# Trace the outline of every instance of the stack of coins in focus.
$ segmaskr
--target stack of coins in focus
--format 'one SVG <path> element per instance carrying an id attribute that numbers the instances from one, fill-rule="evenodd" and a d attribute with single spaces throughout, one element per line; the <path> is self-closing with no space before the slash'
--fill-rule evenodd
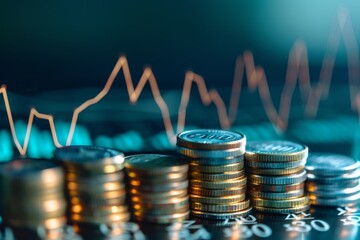
<path id="1" fill-rule="evenodd" d="M 250 201 L 246 197 L 246 185 L 247 179 L 244 172 L 244 158 L 246 139 L 244 135 L 239 133 L 221 130 L 203 129 L 193 130 L 182 132 L 177 137 L 177 151 L 181 154 L 186 157 L 189 162 L 189 172 L 190 184 L 189 188 L 191 213 L 195 217 L 218 220 L 235 218 L 247 215 L 251 212 Z"/>
<path id="2" fill-rule="evenodd" d="M 128 188 L 130 195 L 130 199 L 133 216 L 135 220 L 157 223 L 167 223 L 180 222 L 187 219 L 189 215 L 189 200 L 187 188 L 188 188 L 188 165 L 187 161 L 172 156 L 153 154 L 141 154 L 125 157 L 125 165 L 128 181 Z"/>
<path id="3" fill-rule="evenodd" d="M 0 166 L 0 195 L 2 199 L 3 209 L 2 215 L 5 224 L 14 229 L 28 229 L 27 230 L 30 234 L 31 230 L 36 233 L 39 227 L 49 233 L 46 239 L 63 239 L 62 230 L 66 223 L 66 201 L 63 193 L 64 181 L 64 175 L 62 167 L 52 161 L 36 159 L 17 159 L 9 162 Z M 14 230 L 15 236 L 17 232 Z"/>
<path id="4" fill-rule="evenodd" d="M 126 195 L 123 170 L 124 166 L 124 158 L 123 154 L 115 150 L 106 148 L 89 146 L 69 146 L 56 149 L 54 152 L 54 158 L 62 162 L 66 171 L 66 191 L 68 195 L 69 205 L 68 212 L 70 221 L 77 226 L 77 231 L 81 232 L 80 226 L 83 224 L 87 225 L 112 224 L 120 223 L 129 219 L 129 215 L 126 203 Z"/>
<path id="5" fill-rule="evenodd" d="M 328 206 L 341 206 L 354 205 L 360 203 L 360 162 L 346 156 L 335 154 L 322 154 L 311 154 L 308 159 L 307 163 L 305 167 L 307 171 L 307 176 L 306 189 L 309 195 L 310 204 Z"/>
<path id="6" fill-rule="evenodd" d="M 305 211 L 309 209 L 309 199 L 304 193 L 304 186 L 306 178 L 306 172 L 304 168 L 308 154 L 308 147 L 299 144 L 287 141 L 260 141 L 256 142 L 248 142 L 246 149 L 245 160 L 246 170 L 249 181 L 248 187 L 253 208 L 259 212 L 287 214 Z"/>

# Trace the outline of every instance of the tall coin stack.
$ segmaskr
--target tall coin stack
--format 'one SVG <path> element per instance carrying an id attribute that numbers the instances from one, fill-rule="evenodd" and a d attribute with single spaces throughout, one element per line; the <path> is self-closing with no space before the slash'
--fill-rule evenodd
<path id="1" fill-rule="evenodd" d="M 133 216 L 136 220 L 157 223 L 167 223 L 180 222 L 187 219 L 189 215 L 188 181 L 187 177 L 188 171 L 188 165 L 186 161 L 172 156 L 153 154 L 140 154 L 126 157 L 125 162 L 126 171 L 128 179 L 128 189 L 130 193 L 130 199 Z"/>
<path id="2" fill-rule="evenodd" d="M 260 212 L 287 214 L 305 211 L 309 209 L 309 200 L 304 191 L 306 176 L 306 172 L 304 169 L 308 154 L 308 148 L 303 145 L 287 141 L 258 141 L 248 143 L 246 148 L 245 159 L 246 170 L 249 181 L 248 186 L 252 204 L 254 209 Z"/>
<path id="3" fill-rule="evenodd" d="M 123 154 L 115 150 L 106 148 L 90 146 L 68 146 L 59 148 L 54 151 L 54 158 L 62 162 L 66 171 L 66 189 L 70 203 L 68 211 L 70 221 L 78 226 L 83 224 L 87 225 L 112 224 L 120 223 L 129 219 L 129 215 L 126 203 L 126 195 L 123 170 L 124 166 L 124 158 Z M 82 229 L 77 229 L 80 233 Z"/>
<path id="4" fill-rule="evenodd" d="M 344 155 L 319 153 L 320 154 L 311 154 L 309 157 L 305 167 L 307 171 L 307 176 L 306 189 L 309 195 L 310 200 L 310 204 L 314 205 L 333 206 L 348 206 L 360 203 L 360 162 Z"/>
<path id="5" fill-rule="evenodd" d="M 246 137 L 242 134 L 230 131 L 206 129 L 199 129 L 182 132 L 177 137 L 177 151 L 181 154 L 186 157 L 189 162 L 189 172 L 190 184 L 189 188 L 191 213 L 195 217 L 217 220 L 229 219 L 240 217 L 247 215 L 251 212 L 250 201 L 246 197 L 246 185 L 247 179 L 244 172 L 244 157 L 246 141 Z"/>
<path id="6" fill-rule="evenodd" d="M 66 201 L 63 193 L 64 181 L 64 175 L 62 167 L 51 161 L 36 159 L 17 159 L 0 165 L 0 195 L 2 199 L 3 220 L 9 227 L 17 229 L 26 229 L 35 232 L 39 226 L 48 232 L 58 232 L 57 237 L 61 238 L 60 233 L 66 223 Z"/>

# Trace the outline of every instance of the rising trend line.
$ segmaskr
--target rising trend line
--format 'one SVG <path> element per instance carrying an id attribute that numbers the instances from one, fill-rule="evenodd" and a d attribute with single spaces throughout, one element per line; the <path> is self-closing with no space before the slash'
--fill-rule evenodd
<path id="1" fill-rule="evenodd" d="M 297 40 L 290 51 L 284 87 L 280 99 L 279 112 L 273 104 L 264 68 L 255 65 L 252 53 L 247 51 L 236 60 L 234 76 L 228 111 L 222 98 L 216 89 L 208 90 L 203 77 L 189 70 L 185 75 L 184 82 L 178 116 L 176 131 L 171 121 L 168 106 L 162 97 L 156 78 L 150 68 L 145 68 L 137 85 L 134 86 L 127 60 L 123 55 L 118 59 L 103 89 L 95 96 L 85 101 L 74 110 L 72 117 L 69 131 L 67 136 L 66 145 L 70 145 L 72 141 L 78 120 L 79 115 L 89 107 L 99 102 L 107 95 L 120 71 L 122 70 L 130 102 L 136 104 L 146 84 L 149 83 L 155 101 L 161 112 L 166 133 L 170 142 L 175 143 L 176 135 L 184 130 L 187 110 L 193 83 L 197 85 L 201 101 L 205 105 L 214 104 L 217 110 L 220 124 L 222 128 L 229 128 L 236 119 L 244 75 L 245 72 L 249 90 L 253 91 L 258 90 L 265 112 L 274 127 L 283 130 L 287 128 L 292 97 L 298 80 L 303 102 L 305 106 L 305 113 L 310 116 L 316 116 L 320 101 L 327 97 L 331 82 L 336 55 L 342 38 L 346 49 L 348 64 L 348 74 L 350 97 L 353 109 L 357 110 L 360 120 L 360 96 L 358 92 L 358 81 L 360 76 L 359 51 L 352 25 L 346 9 L 340 9 L 338 15 L 338 20 L 330 32 L 326 53 L 324 57 L 318 82 L 313 86 L 311 85 L 307 50 L 305 43 Z M 40 113 L 33 107 L 30 112 L 23 145 L 21 145 L 17 136 L 7 91 L 6 86 L 1 86 L 0 94 L 2 94 L 14 144 L 21 155 L 26 155 L 34 119 L 34 117 L 48 121 L 52 135 L 54 145 L 58 147 L 62 146 L 58 140 L 53 116 L 48 114 Z"/>

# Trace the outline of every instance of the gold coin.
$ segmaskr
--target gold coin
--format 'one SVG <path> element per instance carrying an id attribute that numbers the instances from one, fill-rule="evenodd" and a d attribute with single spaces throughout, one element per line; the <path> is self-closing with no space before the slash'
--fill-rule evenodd
<path id="1" fill-rule="evenodd" d="M 285 199 L 296 198 L 300 197 L 304 195 L 304 189 L 300 189 L 298 190 L 287 192 L 269 192 L 253 191 L 249 191 L 249 195 L 252 197 L 257 198 L 269 199 L 278 200 Z"/>
<path id="2" fill-rule="evenodd" d="M 80 214 L 81 216 L 98 217 L 105 216 L 118 213 L 123 213 L 128 211 L 128 207 L 124 205 L 120 206 L 112 206 L 100 207 L 96 209 L 88 209 L 84 206 L 78 205 L 73 205 L 72 207 L 71 205 L 70 212 L 73 214 Z"/>
<path id="3" fill-rule="evenodd" d="M 250 214 L 252 210 L 252 206 L 248 208 L 241 211 L 225 213 L 217 213 L 205 212 L 194 210 L 191 211 L 191 213 L 193 217 L 209 219 L 215 220 L 219 220 L 233 219 L 242 217 L 246 216 Z"/>
<path id="4" fill-rule="evenodd" d="M 13 219 L 6 219 L 10 226 L 20 227 L 23 228 L 25 227 L 28 228 L 35 228 L 40 226 L 45 228 L 49 230 L 54 229 L 58 229 L 66 225 L 66 221 L 67 223 L 67 219 L 64 215 L 59 217 L 54 218 L 44 219 L 38 220 L 35 218 L 31 220 Z"/>
<path id="5" fill-rule="evenodd" d="M 240 170 L 242 171 L 223 172 L 225 173 L 217 174 L 204 173 L 196 172 L 190 172 L 190 178 L 195 179 L 207 181 L 223 181 L 235 179 L 240 178 L 244 176 L 244 170 Z"/>
<path id="6" fill-rule="evenodd" d="M 252 198 L 251 201 L 254 207 L 255 206 L 265 207 L 276 208 L 289 208 L 300 207 L 309 204 L 309 200 L 308 196 L 301 196 L 301 197 L 289 199 L 281 200 L 273 200 L 257 198 Z"/>
<path id="7" fill-rule="evenodd" d="M 179 182 L 172 182 L 160 184 L 146 184 L 148 185 L 143 184 L 138 186 L 130 185 L 129 184 L 129 188 L 134 188 L 140 191 L 145 192 L 165 192 L 173 190 L 178 190 L 187 189 L 189 184 L 189 181 L 187 180 Z"/>
<path id="8" fill-rule="evenodd" d="M 154 202 L 164 199 L 172 198 L 176 197 L 178 198 L 186 196 L 188 193 L 188 189 L 176 190 L 172 190 L 167 192 L 151 193 L 145 193 L 140 191 L 136 189 L 129 189 L 131 197 L 130 198 L 132 202 L 138 202 L 147 201 Z"/>
<path id="9" fill-rule="evenodd" d="M 226 172 L 239 171 L 243 169 L 244 165 L 244 161 L 240 161 L 242 162 L 232 164 L 220 165 L 204 165 L 200 164 L 192 163 L 189 164 L 190 171 L 194 172 L 209 173 L 222 173 Z"/>
<path id="10" fill-rule="evenodd" d="M 166 174 L 172 172 L 188 172 L 188 164 L 187 160 L 180 158 L 172 156 L 156 154 L 139 154 L 137 155 L 132 155 L 125 158 L 125 165 L 126 169 L 135 172 L 145 174 Z"/>
<path id="11" fill-rule="evenodd" d="M 92 165 L 78 165 L 68 164 L 64 164 L 65 166 L 66 172 L 79 173 L 89 175 L 108 174 L 117 172 L 121 171 L 124 167 L 124 162 L 117 164 L 114 163 L 104 164 L 101 163 Z"/>
<path id="12" fill-rule="evenodd" d="M 191 202 L 191 208 L 194 210 L 203 211 L 201 212 L 221 213 L 225 213 L 242 211 L 243 210 L 249 208 L 250 204 L 250 200 L 248 199 L 246 200 L 241 202 L 225 204 L 226 205 L 214 204 L 206 204 L 195 202 Z"/>
<path id="13" fill-rule="evenodd" d="M 100 196 L 89 198 L 70 197 L 70 203 L 73 205 L 84 205 L 91 209 L 95 209 L 98 207 L 102 206 L 106 206 L 121 205 L 126 204 L 126 196 L 125 194 L 119 197 L 109 198 L 105 198 L 101 196 Z"/>
<path id="14" fill-rule="evenodd" d="M 236 195 L 217 197 L 208 197 L 197 195 L 192 194 L 191 196 L 190 194 L 190 198 L 192 202 L 197 202 L 207 204 L 229 204 L 243 201 L 245 198 L 246 197 L 245 194 Z"/>
<path id="15" fill-rule="evenodd" d="M 80 214 L 71 214 L 70 219 L 75 222 L 78 223 L 84 223 L 103 224 L 112 223 L 123 222 L 128 221 L 130 218 L 130 214 L 127 212 L 120 212 L 122 213 L 118 213 L 102 216 L 84 216 Z"/>
<path id="16" fill-rule="evenodd" d="M 305 181 L 300 183 L 285 185 L 276 185 L 258 184 L 254 184 L 252 183 L 248 184 L 248 189 L 251 191 L 273 192 L 285 192 L 294 191 L 296 190 L 303 189 L 305 185 Z"/>
<path id="17" fill-rule="evenodd" d="M 152 175 L 141 174 L 128 170 L 127 175 L 129 179 L 129 181 L 137 181 L 141 183 L 154 184 L 172 182 L 176 182 L 185 180 L 189 177 L 187 171 L 182 173 L 177 172 L 173 173 L 174 172 L 164 174 Z"/>
<path id="18" fill-rule="evenodd" d="M 68 191 L 69 196 L 72 197 L 77 197 L 81 199 L 96 198 L 103 198 L 105 199 L 110 198 L 114 198 L 121 197 L 125 195 L 126 195 L 126 191 L 123 189 L 121 190 L 111 191 L 107 191 L 102 193 L 98 193 L 98 194 L 84 192 L 72 191 Z"/>
<path id="19" fill-rule="evenodd" d="M 257 206 L 253 206 L 254 210 L 258 211 L 259 212 L 264 212 L 276 214 L 291 214 L 295 213 L 304 212 L 310 209 L 310 205 L 306 204 L 306 205 L 296 207 L 286 208 L 273 208 Z"/>
<path id="20" fill-rule="evenodd" d="M 143 202 L 133 203 L 132 205 L 133 209 L 137 209 L 146 208 L 150 209 L 151 208 L 160 208 L 169 206 L 170 207 L 174 207 L 187 205 L 189 202 L 189 196 L 187 196 L 180 198 L 176 198 L 164 199 L 160 201 L 154 202 Z"/>
<path id="21" fill-rule="evenodd" d="M 215 189 L 224 189 L 241 187 L 245 186 L 247 182 L 247 177 L 243 177 L 239 178 L 225 181 L 216 181 L 218 182 L 210 181 L 205 181 L 194 179 L 190 179 L 190 188 L 196 187 L 200 188 Z"/>
<path id="22" fill-rule="evenodd" d="M 187 219 L 188 219 L 190 213 L 191 212 L 187 211 L 183 213 L 177 213 L 169 215 L 157 216 L 142 216 L 137 213 L 134 213 L 134 217 L 136 220 L 143 221 L 151 222 L 155 223 L 164 224 L 178 222 L 182 222 Z"/>
<path id="23" fill-rule="evenodd" d="M 108 174 L 104 174 L 92 176 L 83 176 L 76 173 L 68 172 L 66 173 L 65 177 L 67 181 L 74 181 L 74 182 L 86 184 L 91 185 L 95 185 L 101 183 L 119 181 L 119 182 L 123 181 L 124 177 L 124 175 L 123 171 L 119 171 L 121 172 L 117 172 Z"/>
<path id="24" fill-rule="evenodd" d="M 88 184 L 80 183 L 72 181 L 68 181 L 66 184 L 68 190 L 72 191 L 87 192 L 97 192 L 112 191 L 121 190 L 125 189 L 125 184 L 119 181 L 115 181 L 102 183 L 97 184 L 90 187 L 89 186 Z"/>
<path id="25" fill-rule="evenodd" d="M 252 168 L 248 167 L 247 166 L 246 171 L 251 174 L 262 175 L 285 175 L 297 173 L 303 170 L 304 168 L 304 166 L 298 166 L 298 167 L 282 169 L 277 169 L 271 168 L 273 169 L 257 168 Z"/>
<path id="26" fill-rule="evenodd" d="M 191 194 L 203 196 L 212 197 L 216 197 L 229 196 L 236 195 L 245 194 L 246 190 L 246 186 L 238 188 L 222 189 L 213 189 L 195 188 L 189 188 L 189 193 Z"/>
<path id="27" fill-rule="evenodd" d="M 170 206 L 158 208 L 148 208 L 134 209 L 132 213 L 140 217 L 149 216 L 155 216 L 168 215 L 186 212 L 189 211 L 189 204 L 187 204 L 183 206 Z"/>

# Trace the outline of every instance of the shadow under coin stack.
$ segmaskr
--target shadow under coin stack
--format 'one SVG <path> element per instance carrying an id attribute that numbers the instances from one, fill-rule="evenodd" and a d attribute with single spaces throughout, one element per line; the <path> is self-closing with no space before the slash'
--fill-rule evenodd
<path id="1" fill-rule="evenodd" d="M 188 165 L 186 161 L 172 156 L 153 154 L 140 154 L 126 157 L 125 162 L 132 212 L 133 217 L 137 220 L 162 224 L 178 222 L 185 220 L 189 217 L 189 212 L 188 181 L 187 177 L 188 171 Z"/>
<path id="2" fill-rule="evenodd" d="M 349 157 L 336 154 L 322 154 L 311 154 L 308 159 L 307 163 L 305 167 L 307 171 L 307 176 L 306 189 L 309 195 L 310 204 L 314 205 L 331 206 L 350 206 L 360 203 L 360 162 Z"/>
<path id="3" fill-rule="evenodd" d="M 12 228 L 16 239 L 29 239 L 38 235 L 39 228 L 45 231 L 43 237 L 47 239 L 64 239 L 63 232 L 66 221 L 66 201 L 63 193 L 64 181 L 63 169 L 58 165 L 51 161 L 36 159 L 19 159 L 1 165 L 0 170 L 0 195 L 4 204 L 3 215 L 5 224 Z"/>
<path id="4" fill-rule="evenodd" d="M 177 137 L 177 151 L 188 159 L 190 169 L 189 173 L 190 183 L 189 189 L 190 197 L 190 205 L 192 216 L 202 218 L 217 220 L 232 219 L 248 215 L 251 211 L 250 201 L 246 197 L 246 185 L 247 179 L 244 172 L 244 156 L 246 141 L 245 135 L 239 133 L 221 130 L 203 129 L 193 130 L 182 132 Z"/>
<path id="5" fill-rule="evenodd" d="M 69 217 L 71 221 L 76 227 L 76 231 L 83 235 L 84 229 L 88 229 L 95 228 L 102 224 L 114 225 L 128 220 L 130 216 L 126 204 L 126 195 L 123 170 L 124 166 L 124 158 L 123 154 L 115 150 L 101 147 L 83 146 L 69 146 L 56 149 L 54 152 L 54 158 L 62 162 L 66 170 L 66 189 L 70 203 L 69 210 Z"/>
<path id="6" fill-rule="evenodd" d="M 246 170 L 249 181 L 248 187 L 253 208 L 259 212 L 279 214 L 288 214 L 305 211 L 309 209 L 309 199 L 304 193 L 305 182 L 306 178 L 306 172 L 304 169 L 308 154 L 308 149 L 306 146 L 287 141 L 259 141 L 247 143 L 245 159 Z"/>

